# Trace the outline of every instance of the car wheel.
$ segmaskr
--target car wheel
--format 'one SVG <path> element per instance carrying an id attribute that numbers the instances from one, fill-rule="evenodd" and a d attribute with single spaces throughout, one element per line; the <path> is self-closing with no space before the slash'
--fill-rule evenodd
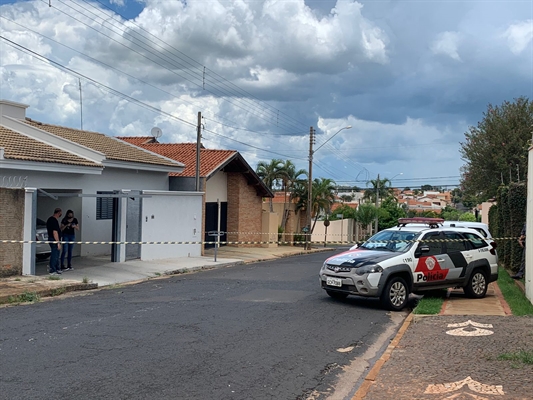
<path id="1" fill-rule="evenodd" d="M 481 298 L 485 297 L 488 288 L 488 284 L 486 274 L 483 270 L 477 269 L 473 271 L 467 284 L 463 289 L 465 293 L 468 297 L 475 298 Z"/>
<path id="2" fill-rule="evenodd" d="M 348 294 L 335 291 L 326 290 L 327 294 L 331 297 L 335 299 L 346 299 L 348 296 Z"/>
<path id="3" fill-rule="evenodd" d="M 47 253 L 43 254 L 37 254 L 36 256 L 37 260 L 41 261 L 44 260 L 48 259 L 48 258 L 50 255 L 50 253 Z"/>
<path id="4" fill-rule="evenodd" d="M 402 277 L 396 276 L 389 279 L 387 283 L 381 296 L 381 300 L 383 307 L 389 310 L 394 311 L 399 311 L 403 309 L 407 304 L 409 295 L 409 290 L 407 286 L 406 282 Z"/>

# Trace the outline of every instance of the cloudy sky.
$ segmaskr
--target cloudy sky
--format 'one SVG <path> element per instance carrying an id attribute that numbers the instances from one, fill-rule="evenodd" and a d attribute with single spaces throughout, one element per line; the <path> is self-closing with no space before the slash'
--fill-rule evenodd
<path id="1" fill-rule="evenodd" d="M 96 131 L 111 135 L 148 136 L 153 126 L 164 132 L 159 142 L 196 142 L 197 112 L 203 113 L 203 143 L 205 147 L 239 150 L 254 169 L 260 160 L 290 159 L 300 168 L 308 169 L 309 127 L 316 129 L 313 176 L 332 178 L 339 184 L 364 186 L 368 179 L 391 177 L 394 186 L 457 185 L 463 163 L 458 150 L 467 128 L 478 123 L 489 103 L 496 104 L 522 96 L 533 98 L 533 1 L 470 1 L 232 0 L 228 1 L 200 0 L 63 0 L 19 1 L 0 0 L 0 98 L 28 104 L 27 116 L 43 122 Z"/>

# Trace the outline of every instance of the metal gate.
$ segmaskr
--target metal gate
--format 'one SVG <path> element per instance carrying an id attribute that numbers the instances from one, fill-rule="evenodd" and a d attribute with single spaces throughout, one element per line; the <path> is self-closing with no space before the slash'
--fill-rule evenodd
<path id="1" fill-rule="evenodd" d="M 215 241 L 216 238 L 208 235 L 208 232 L 218 230 L 218 206 L 217 202 L 206 202 L 205 215 L 205 232 L 204 241 Z M 227 230 L 227 202 L 221 202 L 220 230 L 226 232 Z M 227 241 L 227 235 L 225 234 L 219 237 L 221 242 Z M 209 248 L 214 247 L 214 244 L 207 245 L 206 243 L 205 248 Z"/>
<path id="2" fill-rule="evenodd" d="M 142 197 L 138 197 L 142 192 L 133 190 L 129 193 L 135 197 L 127 197 L 126 226 L 126 242 L 140 242 L 142 238 L 141 218 L 142 214 Z M 137 259 L 141 257 L 141 244 L 126 244 L 126 254 L 125 256 L 126 260 Z"/>

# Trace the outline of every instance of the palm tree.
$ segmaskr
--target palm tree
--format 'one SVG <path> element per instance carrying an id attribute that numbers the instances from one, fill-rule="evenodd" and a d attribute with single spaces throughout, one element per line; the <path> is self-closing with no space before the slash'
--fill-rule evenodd
<path id="1" fill-rule="evenodd" d="M 335 201 L 335 194 L 336 188 L 335 183 L 332 179 L 326 178 L 317 178 L 313 180 L 312 193 L 312 205 L 311 203 L 312 219 L 314 215 L 314 221 L 309 233 L 312 233 L 321 212 L 328 214 L 332 206 Z"/>
<path id="2" fill-rule="evenodd" d="M 256 171 L 257 174 L 269 189 L 273 190 L 274 187 L 277 183 L 282 177 L 282 169 L 284 162 L 280 159 L 272 159 L 270 162 L 260 161 L 257 166 Z M 272 198 L 270 198 L 270 211 L 273 212 L 273 207 Z"/>
<path id="3" fill-rule="evenodd" d="M 365 227 L 365 230 L 367 230 L 369 225 L 374 221 L 378 214 L 378 210 L 375 206 L 371 204 L 366 204 L 364 203 L 359 205 L 355 214 L 356 219 L 361 225 Z"/>
<path id="4" fill-rule="evenodd" d="M 393 194 L 393 189 L 391 186 L 391 182 L 389 178 L 379 179 L 380 178 L 368 181 L 367 184 L 369 184 L 373 187 L 365 190 L 363 197 L 363 199 L 367 199 L 375 203 L 376 201 L 376 193 L 378 193 L 379 198 L 383 199 Z"/>
<path id="5" fill-rule="evenodd" d="M 292 161 L 286 160 L 283 164 L 280 171 L 282 184 L 284 192 L 284 209 L 281 226 L 284 231 L 287 219 L 286 217 L 287 199 L 287 192 L 291 193 L 297 184 L 306 182 L 299 177 L 303 175 L 307 176 L 307 171 L 303 169 L 296 170 L 296 167 Z"/>

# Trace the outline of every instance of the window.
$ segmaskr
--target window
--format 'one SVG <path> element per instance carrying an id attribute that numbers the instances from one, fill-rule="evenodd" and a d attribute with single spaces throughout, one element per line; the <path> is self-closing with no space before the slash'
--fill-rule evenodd
<path id="1" fill-rule="evenodd" d="M 419 246 L 429 246 L 429 252 L 422 254 L 425 256 L 438 255 L 444 253 L 442 249 L 442 241 L 439 232 L 428 233 L 422 240 Z"/>
<path id="2" fill-rule="evenodd" d="M 446 243 L 447 253 L 464 251 L 468 250 L 467 243 L 466 239 L 460 234 L 456 232 L 445 232 L 444 235 L 445 235 Z"/>
<path id="3" fill-rule="evenodd" d="M 464 233 L 464 235 L 469 241 L 472 246 L 472 248 L 477 249 L 481 248 L 486 247 L 488 246 L 487 242 L 477 235 L 467 232 L 468 233 Z"/>
<path id="4" fill-rule="evenodd" d="M 96 220 L 110 219 L 114 218 L 113 217 L 113 197 L 97 197 L 96 208 Z M 113 194 L 113 192 L 108 192 L 98 191 L 97 194 Z"/>

